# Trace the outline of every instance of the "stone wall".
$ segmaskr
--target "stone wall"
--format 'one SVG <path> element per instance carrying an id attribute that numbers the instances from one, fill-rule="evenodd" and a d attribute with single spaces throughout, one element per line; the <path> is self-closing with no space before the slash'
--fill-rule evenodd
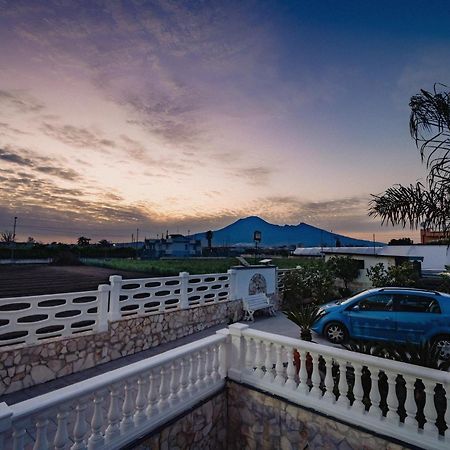
<path id="1" fill-rule="evenodd" d="M 227 450 L 227 403 L 225 391 L 222 392 L 193 410 L 184 415 L 176 421 L 160 430 L 156 431 L 136 445 L 129 447 L 135 450 L 195 450 Z"/>
<path id="2" fill-rule="evenodd" d="M 263 450 L 275 449 L 288 450 L 306 449 L 310 450 L 321 449 L 354 450 L 403 450 L 407 448 L 387 441 L 381 438 L 294 405 L 279 399 L 233 382 L 228 382 L 227 406 L 228 410 L 228 450 L 254 449 Z"/>
<path id="3" fill-rule="evenodd" d="M 0 349 L 0 395 L 17 391 L 30 386 L 35 385 L 81 371 L 112 360 L 139 352 L 222 323 L 227 325 L 230 320 L 240 320 L 242 316 L 242 301 L 228 301 L 219 303 L 143 317 L 126 318 L 110 323 L 108 331 L 94 334 L 84 333 L 64 339 L 59 338 L 47 339 L 38 345 L 30 346 L 23 344 Z"/>

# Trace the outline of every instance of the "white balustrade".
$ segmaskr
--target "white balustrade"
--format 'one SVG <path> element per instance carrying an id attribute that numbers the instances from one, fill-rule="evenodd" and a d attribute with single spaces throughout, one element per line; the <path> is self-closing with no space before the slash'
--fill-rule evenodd
<path id="1" fill-rule="evenodd" d="M 0 299 L 0 347 L 21 344 L 34 345 L 45 339 L 58 337 L 63 338 L 82 332 L 97 333 L 107 331 L 110 322 L 126 317 L 147 316 L 183 309 L 192 308 L 236 299 L 236 286 L 229 285 L 235 278 L 235 270 L 231 269 L 226 273 L 191 275 L 182 271 L 179 276 L 135 279 L 124 280 L 121 276 L 116 275 L 110 276 L 110 285 L 100 285 L 96 291 L 92 291 Z"/>
<path id="2" fill-rule="evenodd" d="M 217 334 L 90 379 L 11 406 L 0 404 L 0 442 L 2 450 L 23 450 L 27 448 L 42 450 L 51 448 L 70 450 L 119 449 L 189 409 L 199 402 L 224 388 L 224 375 L 220 375 L 219 347 L 227 341 L 227 334 Z"/>
<path id="3" fill-rule="evenodd" d="M 227 376 L 232 379 L 285 398 L 291 401 L 352 424 L 426 449 L 450 449 L 450 373 L 421 367 L 313 343 L 255 330 L 239 323 L 229 327 L 235 354 L 231 360 Z M 440 413 L 449 428 L 440 434 L 438 427 Z M 415 396 L 422 396 L 425 406 L 421 412 Z M 416 413 L 423 413 L 425 420 L 424 426 L 416 420 Z M 416 381 L 422 382 L 425 388 L 415 392 Z M 382 396 L 380 392 L 385 396 L 384 416 L 380 404 Z M 275 377 L 271 376 L 271 365 L 275 364 Z M 438 389 L 442 392 L 438 401 Z M 404 406 L 406 413 L 400 413 Z M 444 396 L 442 386 L 446 391 Z"/>
<path id="4" fill-rule="evenodd" d="M 97 291 L 90 291 L 25 297 L 7 298 L 0 299 L 0 347 L 25 343 L 29 345 L 37 344 L 44 339 L 59 337 L 67 337 L 80 332 L 99 332 L 104 331 L 108 328 L 107 316 L 109 285 L 100 285 Z"/>

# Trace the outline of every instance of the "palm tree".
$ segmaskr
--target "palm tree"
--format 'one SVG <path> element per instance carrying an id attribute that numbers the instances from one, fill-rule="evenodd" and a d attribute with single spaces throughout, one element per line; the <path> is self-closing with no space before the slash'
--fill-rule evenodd
<path id="1" fill-rule="evenodd" d="M 419 94 L 412 97 L 410 103 L 411 112 L 410 119 L 410 133 L 420 151 L 422 161 L 427 165 L 428 173 L 425 183 L 419 182 L 408 186 L 394 185 L 379 195 L 373 195 L 369 208 L 369 215 L 381 218 L 382 224 L 399 224 L 405 227 L 416 228 L 421 226 L 443 232 L 446 236 L 450 234 L 450 93 L 442 90 L 443 85 L 435 85 L 432 93 L 422 89 Z"/>

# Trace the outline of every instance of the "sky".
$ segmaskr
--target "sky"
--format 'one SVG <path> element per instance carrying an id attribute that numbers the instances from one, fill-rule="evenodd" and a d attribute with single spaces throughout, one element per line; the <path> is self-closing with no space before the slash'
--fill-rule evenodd
<path id="1" fill-rule="evenodd" d="M 257 215 L 274 224 L 295 224 L 303 222 L 357 238 L 385 240 L 411 235 L 418 242 L 418 232 L 383 226 L 367 214 L 369 198 L 396 183 L 409 184 L 427 175 L 408 130 L 409 99 L 421 89 L 431 90 L 435 82 L 450 84 L 450 7 L 447 1 L 243 1 L 150 1 L 0 0 L 0 230 L 10 230 L 17 216 L 17 239 L 76 242 L 78 236 L 127 242 L 138 227 L 140 237 L 154 237 L 165 230 L 187 234 L 222 227 L 241 217 Z"/>

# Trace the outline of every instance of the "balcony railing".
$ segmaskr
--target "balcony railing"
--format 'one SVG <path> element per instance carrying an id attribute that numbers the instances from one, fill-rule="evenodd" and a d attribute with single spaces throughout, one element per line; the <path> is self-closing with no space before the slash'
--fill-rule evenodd
<path id="1" fill-rule="evenodd" d="M 243 324 L 237 324 L 229 327 L 232 338 L 232 356 L 228 374 L 230 378 L 281 396 L 288 400 L 372 431 L 428 449 L 450 449 L 450 373 L 394 361 L 254 330 Z"/>
<path id="2" fill-rule="evenodd" d="M 36 450 L 59 449 L 119 449 L 168 421 L 224 387 L 226 368 L 223 364 L 226 336 L 217 334 L 156 356 L 26 401 L 8 407 L 5 403 L 0 404 L 0 449 L 22 450 L 28 448 Z"/>
<path id="3" fill-rule="evenodd" d="M 230 379 L 284 398 L 289 401 L 366 430 L 423 448 L 437 450 L 450 448 L 450 373 L 421 367 L 254 330 L 243 324 L 235 324 L 212 336 L 139 362 L 12 406 L 0 403 L 0 448 L 20 450 L 25 448 L 116 449 L 130 443 L 192 407 L 197 403 L 223 388 L 226 375 Z"/>

